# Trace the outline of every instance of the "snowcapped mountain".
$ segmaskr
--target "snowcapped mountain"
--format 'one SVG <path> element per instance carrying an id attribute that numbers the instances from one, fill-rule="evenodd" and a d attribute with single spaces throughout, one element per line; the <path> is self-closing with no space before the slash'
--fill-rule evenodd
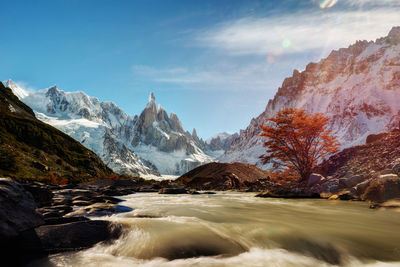
<path id="1" fill-rule="evenodd" d="M 232 141 L 240 135 L 236 134 L 238 133 L 230 134 L 226 132 L 216 134 L 205 141 L 207 151 L 211 151 L 209 153 L 217 157 L 221 156 L 230 146 Z"/>
<path id="2" fill-rule="evenodd" d="M 193 136 L 188 132 L 184 131 L 181 123 L 176 115 L 172 113 L 168 116 L 166 111 L 160 106 L 156 108 L 155 98 L 152 92 L 146 107 L 140 115 L 129 116 L 113 102 L 100 102 L 97 98 L 91 97 L 82 92 L 64 92 L 55 86 L 36 92 L 29 93 L 10 80 L 6 82 L 22 101 L 33 109 L 40 120 L 50 124 L 71 136 L 93 151 L 112 169 L 116 172 L 151 177 L 162 174 L 179 175 L 199 165 L 214 160 L 202 150 L 204 142 L 198 139 L 197 134 Z"/>
<path id="3" fill-rule="evenodd" d="M 374 41 L 359 41 L 347 48 L 343 48 L 336 51 L 332 51 L 329 56 L 317 63 L 311 63 L 306 66 L 305 70 L 301 72 L 294 70 L 292 77 L 286 78 L 273 99 L 269 101 L 264 112 L 251 120 L 250 124 L 245 130 L 241 130 L 239 136 L 233 140 L 228 150 L 219 159 L 224 162 L 232 162 L 236 161 L 254 164 L 262 166 L 258 157 L 264 153 L 263 138 L 259 136 L 261 132 L 259 125 L 265 123 L 269 117 L 273 116 L 280 110 L 290 107 L 306 110 L 310 113 L 323 113 L 330 118 L 330 127 L 338 136 L 343 148 L 363 143 L 369 134 L 376 133 L 389 130 L 399 126 L 400 116 L 400 27 L 394 27 L 387 37 L 381 38 Z"/>

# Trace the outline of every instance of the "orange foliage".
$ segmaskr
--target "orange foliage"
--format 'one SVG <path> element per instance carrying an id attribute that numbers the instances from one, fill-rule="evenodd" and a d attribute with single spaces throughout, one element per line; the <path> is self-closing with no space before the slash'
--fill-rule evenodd
<path id="1" fill-rule="evenodd" d="M 269 123 L 265 125 L 260 125 L 263 131 L 261 135 L 268 138 L 264 145 L 267 149 L 265 155 L 259 156 L 262 160 L 263 164 L 272 163 L 273 167 L 279 171 L 276 175 L 290 174 L 290 177 L 294 173 L 303 181 L 307 180 L 311 173 L 313 168 L 317 165 L 318 161 L 323 160 L 333 153 L 337 152 L 340 145 L 335 135 L 327 128 L 328 124 L 328 118 L 319 113 L 315 114 L 308 114 L 303 110 L 288 108 L 277 113 L 276 117 L 269 118 Z"/>

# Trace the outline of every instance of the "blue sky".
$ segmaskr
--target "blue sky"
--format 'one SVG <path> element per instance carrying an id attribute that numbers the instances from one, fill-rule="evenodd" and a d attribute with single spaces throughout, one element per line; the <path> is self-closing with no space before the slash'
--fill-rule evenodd
<path id="1" fill-rule="evenodd" d="M 236 1 L 232 0 L 176 0 L 116 1 L 94 0 L 10 1 L 0 0 L 2 11 L 0 27 L 0 80 L 12 79 L 34 90 L 46 88 L 55 84 L 61 89 L 67 91 L 83 91 L 102 100 L 113 101 L 129 114 L 139 114 L 144 107 L 150 92 L 154 91 L 157 100 L 167 111 L 177 113 L 187 131 L 196 128 L 199 136 L 205 138 L 222 131 L 235 132 L 246 127 L 252 118 L 260 114 L 286 77 L 291 75 L 294 69 L 302 70 L 308 62 L 327 56 L 331 50 L 347 46 L 359 39 L 373 40 L 387 34 L 391 27 L 400 24 L 400 0 L 275 0 Z"/>

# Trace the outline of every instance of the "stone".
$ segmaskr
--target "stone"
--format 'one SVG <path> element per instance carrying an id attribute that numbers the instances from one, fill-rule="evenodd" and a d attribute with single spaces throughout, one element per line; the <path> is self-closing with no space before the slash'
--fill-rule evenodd
<path id="1" fill-rule="evenodd" d="M 163 188 L 161 189 L 160 189 L 158 193 L 161 194 L 187 194 L 187 190 L 183 188 Z"/>
<path id="2" fill-rule="evenodd" d="M 339 198 L 340 197 L 336 194 L 331 195 L 328 199 L 329 200 L 338 200 Z"/>
<path id="3" fill-rule="evenodd" d="M 54 217 L 46 218 L 45 220 L 45 224 L 48 225 L 52 225 L 69 223 L 73 222 L 84 221 L 88 221 L 89 219 L 85 217 L 81 216 L 82 217 Z"/>
<path id="4" fill-rule="evenodd" d="M 25 242 L 26 249 L 31 248 L 36 250 L 38 245 L 44 250 L 50 253 L 54 253 L 78 250 L 90 247 L 97 243 L 114 239 L 119 237 L 122 229 L 120 225 L 113 225 L 111 222 L 99 220 L 90 221 L 81 221 L 55 225 L 44 225 L 35 229 L 36 235 L 40 242 L 39 244 L 36 240 L 31 240 L 27 238 L 27 242 Z"/>
<path id="5" fill-rule="evenodd" d="M 354 193 L 349 190 L 344 190 L 340 192 L 337 195 L 340 200 L 354 200 L 359 198 L 354 194 Z"/>
<path id="6" fill-rule="evenodd" d="M 367 188 L 365 192 L 362 196 L 362 199 L 380 203 L 393 199 L 400 198 L 400 178 L 396 175 L 385 175 L 385 177 L 381 177 L 382 175 L 377 179 L 373 180 Z"/>
<path id="7" fill-rule="evenodd" d="M 333 193 L 327 192 L 322 192 L 321 194 L 320 192 L 320 197 L 324 199 L 328 199 L 333 196 Z"/>
<path id="8" fill-rule="evenodd" d="M 339 187 L 342 188 L 350 188 L 356 185 L 364 180 L 364 177 L 360 175 L 352 175 L 354 176 L 350 176 L 342 178 L 339 179 Z"/>
<path id="9" fill-rule="evenodd" d="M 367 136 L 366 140 L 366 144 L 369 144 L 379 140 L 383 138 L 385 135 L 384 133 L 381 133 L 377 134 L 371 134 Z"/>
<path id="10" fill-rule="evenodd" d="M 396 174 L 391 173 L 389 174 L 383 174 L 378 176 L 377 179 L 386 179 L 391 178 L 395 179 L 400 177 Z"/>
<path id="11" fill-rule="evenodd" d="M 365 191 L 369 185 L 371 183 L 372 179 L 367 179 L 369 180 L 366 180 L 356 185 L 354 188 L 356 191 L 358 195 L 362 195 Z"/>
<path id="12" fill-rule="evenodd" d="M 26 191 L 19 183 L 6 178 L 0 178 L 0 239 L 16 236 L 21 232 L 38 226 L 44 224 L 44 221 L 40 214 L 36 210 L 36 204 L 31 194 Z"/>
<path id="13" fill-rule="evenodd" d="M 324 182 L 326 180 L 324 176 L 321 175 L 316 173 L 312 173 L 309 178 L 307 182 L 307 187 L 310 187 L 316 184 L 320 184 Z"/>
<path id="14" fill-rule="evenodd" d="M 41 207 L 52 204 L 51 203 L 54 195 L 51 191 L 51 190 L 41 185 L 29 184 L 23 184 L 24 189 L 30 193 L 33 197 L 38 207 Z"/>

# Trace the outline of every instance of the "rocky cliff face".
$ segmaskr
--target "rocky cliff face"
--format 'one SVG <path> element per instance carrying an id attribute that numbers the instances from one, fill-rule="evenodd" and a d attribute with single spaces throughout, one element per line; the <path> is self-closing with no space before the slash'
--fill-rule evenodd
<path id="1" fill-rule="evenodd" d="M 263 140 L 259 135 L 261 133 L 259 125 L 265 123 L 269 117 L 273 116 L 280 110 L 291 107 L 305 110 L 310 113 L 323 113 L 330 118 L 330 127 L 338 136 L 343 148 L 364 143 L 368 135 L 392 129 L 398 126 L 400 118 L 400 27 L 395 27 L 390 32 L 388 36 L 374 41 L 359 41 L 347 48 L 343 48 L 336 51 L 332 51 L 329 56 L 317 63 L 309 63 L 303 72 L 294 70 L 292 77 L 286 78 L 273 99 L 269 101 L 264 112 L 252 120 L 250 124 L 245 130 L 241 130 L 239 137 L 232 141 L 231 146 L 220 159 L 225 162 L 239 161 L 262 166 L 258 157 L 264 153 Z"/>
<path id="2" fill-rule="evenodd" d="M 33 109 L 39 119 L 50 124 L 71 136 L 93 151 L 111 168 L 118 173 L 148 177 L 163 174 L 179 175 L 203 163 L 209 162 L 213 159 L 203 151 L 206 145 L 196 134 L 192 136 L 189 132 L 184 131 L 183 127 L 177 116 L 173 113 L 168 114 L 161 106 L 157 107 L 154 94 L 150 95 L 148 103 L 140 115 L 129 116 L 113 102 L 100 102 L 97 98 L 91 97 L 82 92 L 64 92 L 55 86 L 33 93 L 29 93 L 10 80 L 6 83 L 12 85 L 13 91 L 17 92 L 22 101 Z"/>

